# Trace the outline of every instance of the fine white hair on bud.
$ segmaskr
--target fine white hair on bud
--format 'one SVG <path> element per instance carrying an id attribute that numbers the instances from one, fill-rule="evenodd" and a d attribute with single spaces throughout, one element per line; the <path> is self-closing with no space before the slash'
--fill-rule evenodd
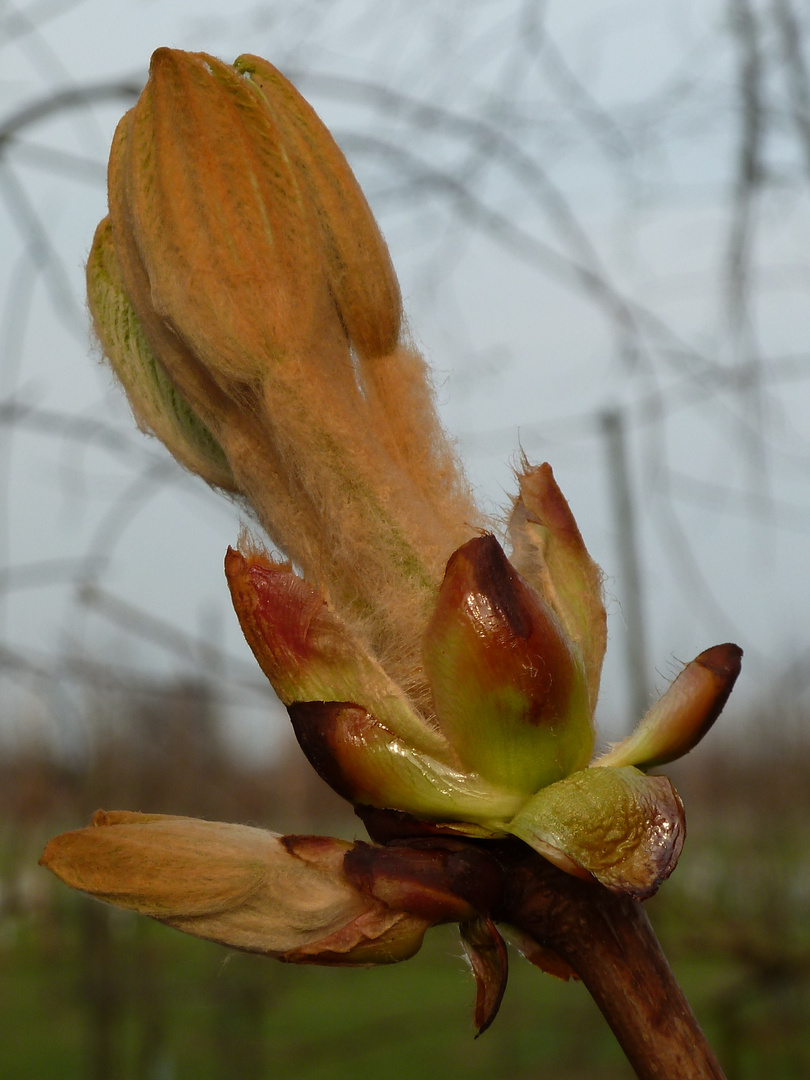
<path id="1" fill-rule="evenodd" d="M 431 921 L 387 906 L 357 888 L 345 875 L 342 863 L 351 843 L 326 837 L 285 837 L 259 828 L 165 815 L 98 811 L 89 827 L 57 836 L 48 843 L 40 862 L 69 885 L 117 906 L 133 910 L 188 933 L 246 951 L 262 953 L 293 962 L 320 962 L 342 965 L 395 962 L 416 953 Z"/>
<path id="2" fill-rule="evenodd" d="M 300 746 L 319 775 L 355 807 L 370 833 L 381 849 L 318 837 L 283 837 L 239 826 L 119 812 L 97 814 L 92 827 L 53 839 L 42 858 L 69 885 L 204 937 L 289 960 L 324 963 L 385 963 L 412 955 L 429 924 L 459 921 L 480 988 L 475 1020 L 482 1030 L 498 1008 L 506 976 L 505 948 L 493 922 L 495 900 L 471 889 L 486 843 L 514 853 L 515 837 L 567 873 L 638 898 L 651 896 L 676 865 L 684 839 L 684 809 L 669 779 L 645 771 L 690 751 L 718 717 L 740 670 L 741 650 L 731 643 L 705 650 L 684 670 L 629 738 L 593 762 L 594 716 L 607 637 L 602 579 L 549 465 L 522 463 L 506 529 L 512 550 L 507 555 L 475 500 L 439 417 L 428 368 L 407 335 L 399 287 L 384 239 L 345 157 L 310 105 L 272 64 L 247 54 L 230 66 L 206 54 L 159 49 L 143 94 L 117 127 L 109 162 L 109 215 L 97 230 L 87 267 L 88 295 L 97 335 L 142 428 L 155 434 L 186 467 L 240 501 L 283 555 L 275 560 L 245 537 L 224 563 L 233 603 L 247 641 L 290 715 Z M 538 947 L 531 958 L 549 971 L 568 973 L 567 962 Z"/>
<path id="3" fill-rule="evenodd" d="M 88 265 L 89 300 L 99 338 L 142 426 L 155 433 L 187 468 L 244 498 L 273 542 L 330 600 L 419 707 L 430 712 L 430 699 L 421 667 L 420 633 L 449 555 L 484 523 L 452 446 L 440 423 L 425 362 L 403 336 L 402 300 L 387 248 L 357 181 L 331 134 L 292 85 L 268 62 L 245 55 L 232 66 L 206 55 L 161 48 L 153 57 L 149 80 L 136 106 L 121 120 L 114 140 L 109 167 L 109 224 L 99 228 Z"/>

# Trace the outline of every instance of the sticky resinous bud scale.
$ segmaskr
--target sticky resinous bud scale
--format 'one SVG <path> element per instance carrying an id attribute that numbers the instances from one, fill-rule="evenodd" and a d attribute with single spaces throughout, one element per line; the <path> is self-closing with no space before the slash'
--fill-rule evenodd
<path id="1" fill-rule="evenodd" d="M 305 870 L 323 883 L 305 959 L 334 963 L 334 949 L 375 962 L 411 955 L 432 922 L 458 919 L 476 971 L 504 970 L 502 943 L 491 922 L 495 901 L 466 895 L 475 843 L 517 837 L 566 871 L 640 898 L 651 895 L 676 864 L 684 836 L 682 806 L 670 781 L 645 770 L 689 751 L 719 715 L 739 671 L 741 651 L 732 644 L 712 648 L 687 666 L 631 738 L 593 762 L 595 708 L 606 641 L 602 580 L 549 466 L 520 466 L 517 495 L 505 523 L 489 522 L 476 506 L 452 444 L 440 425 L 425 363 L 406 338 L 398 285 L 384 240 L 344 156 L 311 107 L 273 66 L 249 55 L 229 66 L 210 56 L 163 49 L 154 54 L 147 87 L 117 128 L 109 168 L 109 215 L 99 226 L 88 263 L 88 293 L 97 335 L 142 428 L 156 434 L 182 464 L 239 501 L 288 561 L 269 557 L 257 541 L 228 552 L 226 572 L 237 616 L 259 663 L 290 713 L 298 740 L 315 769 L 369 821 L 408 819 L 409 836 L 447 837 L 445 854 L 381 856 L 372 844 L 350 858 L 339 842 L 319 838 L 293 845 L 180 819 L 102 817 L 92 828 L 52 841 L 45 860 L 65 881 L 108 900 L 243 948 L 243 920 L 253 929 L 267 919 L 267 953 L 299 960 L 297 939 L 287 948 L 272 907 Z M 181 880 L 205 864 L 227 866 L 232 839 L 237 881 L 274 878 L 278 892 L 238 888 L 211 916 L 183 908 L 182 887 L 167 899 L 159 890 L 167 874 Z M 131 882 L 134 850 L 149 853 L 150 874 Z M 166 869 L 156 853 L 161 842 L 173 852 Z M 510 558 L 495 537 L 508 538 Z"/>

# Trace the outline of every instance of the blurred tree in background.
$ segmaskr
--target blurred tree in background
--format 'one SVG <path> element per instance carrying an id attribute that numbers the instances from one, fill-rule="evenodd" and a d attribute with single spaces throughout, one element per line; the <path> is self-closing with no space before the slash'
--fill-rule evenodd
<path id="1" fill-rule="evenodd" d="M 527 1077 L 541 1059 L 554 1077 L 629 1075 L 582 989 L 532 978 L 512 990 L 497 1028 L 473 1045 L 464 1022 L 471 986 L 435 962 L 447 939 L 378 984 L 376 972 L 355 972 L 336 996 L 329 972 L 296 971 L 214 949 L 65 896 L 34 867 L 40 840 L 104 804 L 355 835 L 356 826 L 290 746 L 285 717 L 244 647 L 220 573 L 224 549 L 238 535 L 239 515 L 137 432 L 107 372 L 91 358 L 82 264 L 105 203 L 105 162 L 114 123 L 140 92 L 150 51 L 163 43 L 232 57 L 247 50 L 267 56 L 298 83 L 336 134 L 368 195 L 392 249 L 415 331 L 434 363 L 443 411 L 485 502 L 503 504 L 515 451 L 552 462 L 614 598 L 601 728 L 624 733 L 660 681 L 712 640 L 737 639 L 746 649 L 746 677 L 702 755 L 673 771 L 689 812 L 690 836 L 680 868 L 650 910 L 730 1077 L 805 1077 L 810 1071 L 810 852 L 803 834 L 810 793 L 810 645 L 806 631 L 810 383 L 810 12 L 796 0 L 725 0 L 568 6 L 560 0 L 314 0 L 156 5 L 145 0 L 0 0 L 0 664 L 0 1062 L 3 1077 L 344 1076 L 427 1068 L 450 1076 Z"/>

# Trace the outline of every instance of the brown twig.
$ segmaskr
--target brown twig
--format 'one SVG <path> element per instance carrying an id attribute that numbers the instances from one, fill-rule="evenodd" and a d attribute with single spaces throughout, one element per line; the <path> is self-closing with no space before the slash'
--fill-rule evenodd
<path id="1" fill-rule="evenodd" d="M 384 848 L 361 845 L 348 866 L 353 879 L 376 895 L 385 896 L 374 883 L 380 879 L 388 890 L 394 865 L 396 881 L 430 886 L 431 898 L 439 892 L 464 899 L 486 917 L 513 927 L 541 947 L 531 958 L 538 966 L 566 978 L 572 969 L 590 991 L 640 1080 L 725 1080 L 723 1072 L 671 970 L 641 903 L 627 894 L 616 894 L 594 881 L 571 876 L 517 840 L 477 842 L 444 835 L 441 826 L 429 826 L 403 813 L 359 806 L 355 809 L 373 839 Z M 430 856 L 443 851 L 456 857 L 438 864 Z M 406 907 L 409 898 L 400 891 L 396 902 Z"/>
<path id="2" fill-rule="evenodd" d="M 723 1080 L 724 1074 L 671 970 L 641 904 L 630 897 L 613 894 L 602 886 L 566 875 L 536 854 L 518 855 L 507 876 L 508 888 L 501 917 L 547 948 L 551 948 L 570 964 L 589 990 L 641 1080 Z"/>

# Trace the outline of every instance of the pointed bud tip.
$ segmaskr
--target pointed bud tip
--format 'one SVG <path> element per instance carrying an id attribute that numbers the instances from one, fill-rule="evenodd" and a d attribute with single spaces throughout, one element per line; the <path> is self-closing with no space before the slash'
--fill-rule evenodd
<path id="1" fill-rule="evenodd" d="M 295 573 L 289 563 L 274 562 L 260 551 L 243 553 L 230 548 L 225 559 L 225 572 L 234 608 L 246 639 L 262 669 L 284 704 L 300 699 L 322 698 L 326 687 L 322 680 L 341 658 L 336 652 L 336 642 L 323 595 Z"/>
<path id="2" fill-rule="evenodd" d="M 277 570 L 283 573 L 287 573 L 289 569 L 289 563 L 275 563 L 257 546 L 252 546 L 251 541 L 240 539 L 239 547 L 235 548 L 229 546 L 226 552 L 224 563 L 226 575 L 229 578 L 249 573 L 254 567 L 270 570 Z"/>
<path id="3" fill-rule="evenodd" d="M 723 680 L 730 682 L 729 692 L 740 673 L 743 654 L 743 649 L 733 643 L 724 643 L 705 650 L 696 657 L 694 662 L 709 670 Z"/>
<path id="4" fill-rule="evenodd" d="M 234 578 L 245 572 L 247 564 L 245 556 L 238 550 L 229 546 L 226 553 L 224 563 L 226 577 L 229 581 Z"/>
<path id="5" fill-rule="evenodd" d="M 159 66 L 163 63 L 170 62 L 176 51 L 168 47 L 160 47 L 153 51 L 150 61 L 150 70 Z"/>
<path id="6" fill-rule="evenodd" d="M 203 59 L 210 59 L 203 53 L 196 53 L 164 46 L 154 50 L 151 56 L 149 69 L 151 77 L 198 62 Z"/>
<path id="7" fill-rule="evenodd" d="M 198 55 L 181 50 L 173 49 L 169 47 L 160 47 L 152 53 L 149 66 L 149 81 L 153 84 L 170 78 Z"/>
<path id="8" fill-rule="evenodd" d="M 636 766 L 645 770 L 666 764 L 689 753 L 709 731 L 724 709 L 741 669 L 743 650 L 734 643 L 726 643 L 706 649 L 685 667 L 662 696 L 647 712 L 634 732 L 596 760 L 593 764 L 602 767 Z"/>
<path id="9" fill-rule="evenodd" d="M 482 917 L 460 925 L 462 943 L 476 981 L 476 998 L 474 1016 L 477 1038 L 487 1030 L 497 1015 L 505 992 L 508 976 L 508 956 L 505 943 L 491 918 Z"/>
<path id="10" fill-rule="evenodd" d="M 524 458 L 518 477 L 519 493 L 514 503 L 508 526 L 513 548 L 512 561 L 523 577 L 543 596 L 563 622 L 568 635 L 579 647 L 586 668 L 590 710 L 594 711 L 598 695 L 602 664 L 606 645 L 606 614 L 603 595 L 603 573 L 589 555 L 573 513 L 555 479 L 550 465 L 533 466 Z"/>
<path id="11" fill-rule="evenodd" d="M 498 541 L 492 533 L 482 533 L 468 541 L 455 550 L 448 560 L 446 570 L 446 577 L 458 565 L 468 566 L 475 572 L 480 574 L 485 568 L 506 561 L 505 556 Z"/>
<path id="12" fill-rule="evenodd" d="M 557 483 L 550 463 L 544 463 L 531 469 L 528 465 L 520 479 L 521 493 L 529 497 L 525 500 L 542 512 L 542 523 L 554 533 L 557 537 L 582 544 L 580 531 L 569 505 Z"/>
<path id="13" fill-rule="evenodd" d="M 456 550 L 448 561 L 442 591 L 447 596 L 450 590 L 462 596 L 479 592 L 486 600 L 488 606 L 499 613 L 511 633 L 518 637 L 526 638 L 531 634 L 534 621 L 529 610 L 528 598 L 538 601 L 537 597 L 511 564 L 496 537 L 488 532 L 469 541 Z"/>

